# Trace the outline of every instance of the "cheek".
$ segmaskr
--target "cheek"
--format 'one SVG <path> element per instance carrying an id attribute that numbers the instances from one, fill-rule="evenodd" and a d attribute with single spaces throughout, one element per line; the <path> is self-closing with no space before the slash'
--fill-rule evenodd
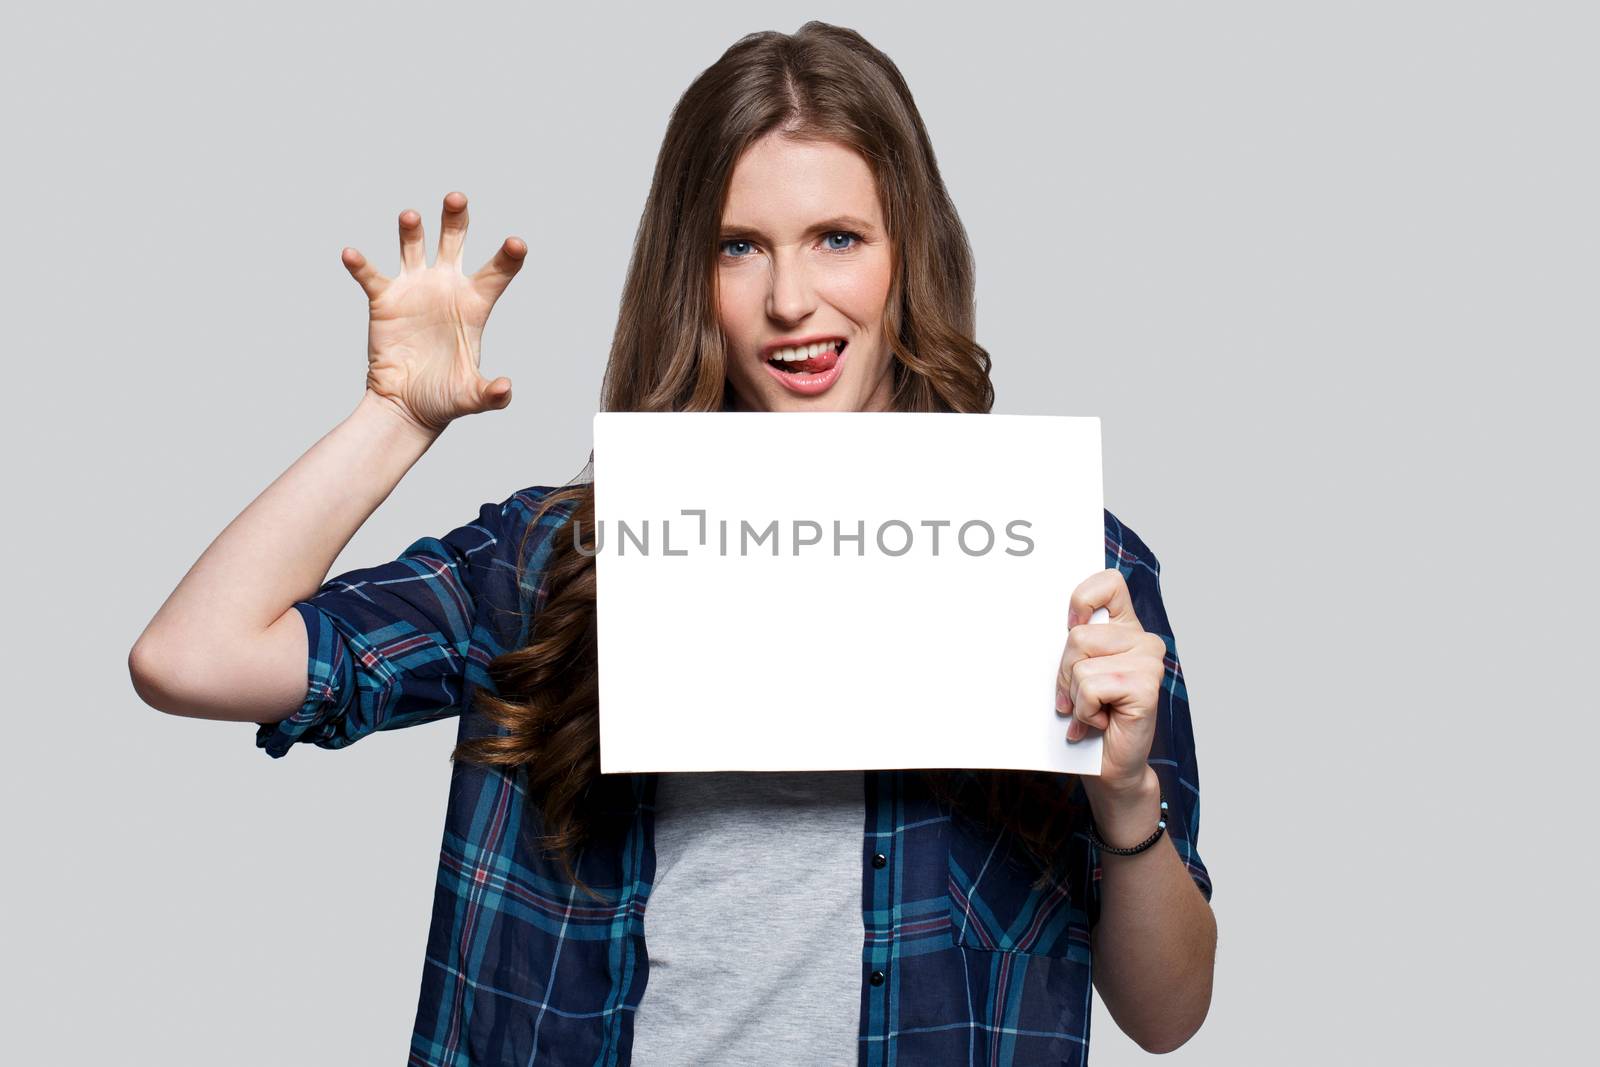
<path id="1" fill-rule="evenodd" d="M 886 256 L 860 260 L 841 267 L 830 275 L 827 293 L 828 301 L 856 322 L 870 328 L 878 326 L 887 299 L 891 278 L 890 266 Z"/>
<path id="2" fill-rule="evenodd" d="M 739 271 L 723 271 L 718 276 L 717 317 L 724 334 L 737 346 L 749 343 L 751 336 L 759 332 L 763 309 L 763 297 L 756 285 Z"/>

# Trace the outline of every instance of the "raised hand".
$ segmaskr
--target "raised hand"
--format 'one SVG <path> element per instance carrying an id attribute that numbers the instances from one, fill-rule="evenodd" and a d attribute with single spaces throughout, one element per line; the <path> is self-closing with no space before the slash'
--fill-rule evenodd
<path id="1" fill-rule="evenodd" d="M 528 247 L 519 237 L 507 237 L 491 260 L 471 276 L 461 272 L 462 253 L 468 222 L 466 195 L 455 190 L 444 197 L 440 236 L 434 266 L 426 265 L 422 222 L 419 213 L 408 209 L 399 215 L 401 270 L 397 277 L 385 277 L 355 248 L 345 248 L 340 258 L 369 299 L 369 364 L 366 388 L 395 404 L 402 413 L 427 432 L 439 433 L 457 416 L 506 407 L 511 399 L 511 379 L 502 375 L 489 382 L 479 371 L 481 338 L 490 310 L 522 265 Z"/>

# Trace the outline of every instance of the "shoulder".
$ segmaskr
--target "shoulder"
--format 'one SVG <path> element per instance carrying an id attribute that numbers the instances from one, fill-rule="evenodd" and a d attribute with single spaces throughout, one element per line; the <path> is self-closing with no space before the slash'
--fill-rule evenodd
<path id="1" fill-rule="evenodd" d="M 1171 635 L 1171 625 L 1161 591 L 1160 578 L 1160 563 L 1155 554 L 1135 531 L 1109 510 L 1104 510 L 1106 568 L 1119 570 L 1126 582 L 1136 615 L 1147 631 Z"/>
<path id="2" fill-rule="evenodd" d="M 555 534 L 572 516 L 590 483 L 573 483 L 559 486 L 537 485 L 521 488 L 491 507 L 498 512 L 497 535 L 501 543 L 500 557 L 513 567 L 519 576 L 518 586 L 537 586 L 555 542 Z"/>
<path id="3" fill-rule="evenodd" d="M 555 533 L 570 517 L 579 500 L 581 486 L 534 485 L 520 488 L 501 499 L 482 504 L 478 524 L 493 538 L 482 565 L 474 567 L 475 587 L 482 619 L 497 648 L 519 647 L 525 642 L 529 616 L 537 607 L 556 540 Z"/>
<path id="4" fill-rule="evenodd" d="M 519 489 L 497 504 L 504 529 L 519 532 L 534 523 L 551 527 L 559 525 L 569 517 L 577 502 L 577 490 L 588 487 L 584 484 L 564 486 L 535 485 Z"/>
<path id="5" fill-rule="evenodd" d="M 1134 530 L 1108 509 L 1103 509 L 1106 562 L 1107 569 L 1117 569 L 1130 578 L 1142 572 L 1152 577 L 1160 577 L 1160 564 L 1158 558 Z"/>

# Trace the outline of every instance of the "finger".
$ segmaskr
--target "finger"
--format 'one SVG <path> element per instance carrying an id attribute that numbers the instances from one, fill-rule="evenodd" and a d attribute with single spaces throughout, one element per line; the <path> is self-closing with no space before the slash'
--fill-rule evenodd
<path id="1" fill-rule="evenodd" d="M 436 264 L 451 263 L 459 268 L 464 240 L 468 224 L 467 201 L 466 195 L 458 191 L 451 191 L 444 199 L 440 236 Z"/>
<path id="2" fill-rule="evenodd" d="M 1075 696 L 1081 678 L 1098 670 L 1108 669 L 1107 663 L 1111 665 L 1109 669 L 1118 669 L 1123 660 L 1117 655 L 1090 657 L 1079 655 L 1066 658 L 1056 680 L 1055 708 L 1058 715 L 1071 716 L 1076 711 Z"/>
<path id="3" fill-rule="evenodd" d="M 513 235 L 505 240 L 491 261 L 473 275 L 473 281 L 484 298 L 492 304 L 496 301 L 514 276 L 521 268 L 528 250 L 526 243 Z"/>
<path id="4" fill-rule="evenodd" d="M 1069 703 L 1066 712 L 1076 718 L 1096 711 L 1092 703 L 1086 706 L 1082 702 L 1085 691 L 1092 693 L 1108 720 L 1114 709 L 1155 709 L 1158 705 L 1166 673 L 1165 657 L 1145 646 L 1125 653 L 1082 660 L 1074 666 L 1064 699 Z M 1165 649 L 1159 636 L 1145 635 Z"/>
<path id="5" fill-rule="evenodd" d="M 1079 661 L 1074 667 L 1068 680 L 1069 693 L 1074 691 L 1074 685 L 1080 686 L 1085 679 L 1098 675 L 1112 675 L 1120 677 L 1125 683 L 1126 694 L 1131 694 L 1144 679 L 1159 684 L 1165 673 L 1165 658 L 1152 657 L 1143 648 L 1113 655 L 1095 657 Z"/>
<path id="6" fill-rule="evenodd" d="M 506 407 L 510 404 L 512 384 L 508 377 L 502 376 L 490 381 L 480 377 L 479 384 L 480 393 L 479 398 L 480 410 L 498 410 Z"/>
<path id="7" fill-rule="evenodd" d="M 1069 630 L 1063 660 L 1082 658 L 1086 656 L 1107 656 L 1129 651 L 1145 643 L 1146 631 L 1134 625 L 1122 623 L 1093 624 L 1080 622 Z"/>
<path id="8" fill-rule="evenodd" d="M 355 279 L 359 283 L 370 300 L 376 300 L 389 284 L 389 279 L 383 275 L 357 250 L 347 246 L 341 253 L 341 261 Z"/>
<path id="9" fill-rule="evenodd" d="M 1109 622 L 1139 624 L 1125 580 L 1120 571 L 1113 568 L 1096 572 L 1077 586 L 1069 598 L 1068 624 L 1069 628 L 1088 619 L 1095 609 L 1105 606 L 1109 613 Z"/>
<path id="10" fill-rule="evenodd" d="M 408 208 L 399 215 L 399 229 L 402 271 L 425 270 L 424 235 L 420 214 Z"/>
<path id="11" fill-rule="evenodd" d="M 1110 725 L 1110 708 L 1128 695 L 1126 675 L 1120 671 L 1101 671 L 1075 677 L 1071 694 L 1073 719 L 1089 727 L 1104 729 Z"/>
<path id="12" fill-rule="evenodd" d="M 1072 672 L 1080 662 L 1090 658 L 1106 658 L 1148 647 L 1149 639 L 1159 642 L 1160 638 L 1128 624 L 1098 624 L 1080 623 L 1070 629 L 1064 650 L 1058 666 L 1058 676 L 1056 682 L 1056 710 L 1063 715 L 1071 711 L 1069 695 Z"/>

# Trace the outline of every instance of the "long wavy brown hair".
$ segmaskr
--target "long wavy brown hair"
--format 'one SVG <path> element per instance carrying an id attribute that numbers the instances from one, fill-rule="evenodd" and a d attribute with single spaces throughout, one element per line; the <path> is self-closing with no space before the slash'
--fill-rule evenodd
<path id="1" fill-rule="evenodd" d="M 602 386 L 601 411 L 717 411 L 731 408 L 726 349 L 716 311 L 716 257 L 722 210 L 732 170 L 747 146 L 768 134 L 841 143 L 863 156 L 872 171 L 893 250 L 893 273 L 881 331 L 892 351 L 892 410 L 987 413 L 993 403 L 989 353 L 975 341 L 974 263 L 967 237 L 940 175 L 931 143 L 907 85 L 892 60 L 851 29 L 811 20 L 793 34 L 760 31 L 741 38 L 690 84 L 669 118 L 635 240 Z M 527 643 L 496 658 L 488 667 L 499 694 L 480 690 L 474 699 L 500 733 L 461 741 L 451 758 L 525 771 L 530 825 L 542 828 L 542 845 L 577 885 L 574 855 L 592 830 L 600 783 L 594 550 L 580 551 L 572 535 L 550 546 Z M 1014 831 L 1040 857 L 1053 853 L 1068 795 L 1061 776 L 932 773 L 929 782 L 940 795 Z M 593 483 L 576 480 L 546 496 L 539 509 L 571 508 L 566 529 L 593 529 Z"/>

